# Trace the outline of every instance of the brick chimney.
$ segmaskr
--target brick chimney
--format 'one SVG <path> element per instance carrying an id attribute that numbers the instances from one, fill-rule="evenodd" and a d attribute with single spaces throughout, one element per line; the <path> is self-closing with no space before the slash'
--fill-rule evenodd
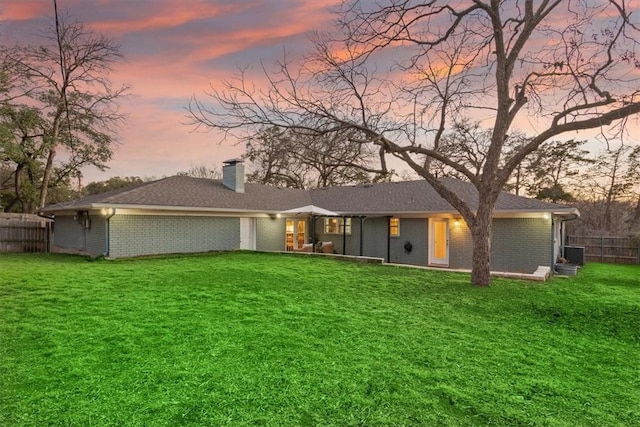
<path id="1" fill-rule="evenodd" d="M 228 188 L 238 193 L 244 193 L 244 185 L 245 177 L 243 160 L 238 158 L 223 161 L 223 185 Z"/>

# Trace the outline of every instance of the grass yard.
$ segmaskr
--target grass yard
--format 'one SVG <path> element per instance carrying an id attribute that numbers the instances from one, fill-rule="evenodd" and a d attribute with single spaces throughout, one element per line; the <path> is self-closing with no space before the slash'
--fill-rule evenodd
<path id="1" fill-rule="evenodd" d="M 488 290 L 470 287 L 468 275 L 343 262 L 319 257 L 248 253 L 227 253 L 206 255 L 111 261 L 92 261 L 76 256 L 0 254 L 0 426 L 179 426 L 269 425 L 274 426 L 625 426 L 640 425 L 640 266 L 587 265 L 577 277 L 541 283 L 496 279 Z"/>

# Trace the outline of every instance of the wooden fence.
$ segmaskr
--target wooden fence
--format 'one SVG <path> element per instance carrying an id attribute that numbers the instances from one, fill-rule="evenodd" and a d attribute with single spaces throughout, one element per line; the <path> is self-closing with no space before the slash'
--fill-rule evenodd
<path id="1" fill-rule="evenodd" d="M 640 264 L 640 242 L 628 237 L 600 236 L 573 236 L 569 235 L 567 238 L 567 246 L 581 246 L 585 248 L 585 257 L 587 262 L 590 261 L 620 264 Z"/>
<path id="2" fill-rule="evenodd" d="M 52 221 L 34 215 L 20 214 L 0 214 L 0 252 L 49 252 L 51 239 L 52 225 Z"/>

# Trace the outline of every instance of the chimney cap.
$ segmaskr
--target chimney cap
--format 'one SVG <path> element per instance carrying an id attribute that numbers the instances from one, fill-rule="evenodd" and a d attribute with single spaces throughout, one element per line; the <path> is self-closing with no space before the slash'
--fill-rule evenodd
<path id="1" fill-rule="evenodd" d="M 231 165 L 239 163 L 243 163 L 245 161 L 241 158 L 234 158 L 227 160 L 223 161 L 223 164 L 227 165 Z"/>

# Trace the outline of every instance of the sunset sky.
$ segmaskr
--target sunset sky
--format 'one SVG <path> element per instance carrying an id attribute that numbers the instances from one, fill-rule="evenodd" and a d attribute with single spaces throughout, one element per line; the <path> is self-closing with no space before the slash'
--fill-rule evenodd
<path id="1" fill-rule="evenodd" d="M 119 103 L 130 119 L 119 131 L 119 142 L 109 170 L 103 172 L 93 169 L 84 169 L 84 184 L 114 176 L 163 177 L 200 165 L 220 168 L 222 161 L 242 154 L 245 148 L 228 141 L 220 145 L 221 135 L 214 133 L 195 133 L 186 125 L 185 108 L 190 97 L 225 79 L 229 79 L 238 67 L 259 66 L 260 62 L 271 63 L 280 58 L 285 47 L 288 54 L 305 51 L 310 31 L 327 27 L 332 19 L 328 7 L 340 4 L 338 0 L 58 0 L 58 10 L 71 14 L 90 28 L 108 35 L 121 45 L 126 61 L 118 65 L 111 77 L 115 84 L 130 84 L 132 96 Z M 5 44 L 29 41 L 37 44 L 39 31 L 54 21 L 53 0 L 1 0 L 0 5 L 0 36 Z"/>
<path id="2" fill-rule="evenodd" d="M 89 28 L 112 37 L 121 47 L 127 61 L 119 64 L 111 76 L 116 86 L 126 84 L 131 87 L 131 96 L 121 101 L 121 109 L 130 116 L 128 122 L 120 128 L 114 157 L 105 173 L 90 167 L 84 170 L 83 184 L 116 176 L 164 177 L 198 166 L 221 168 L 222 161 L 244 154 L 244 146 L 229 140 L 222 142 L 223 136 L 219 132 L 202 133 L 185 124 L 188 120 L 185 109 L 193 94 L 204 99 L 203 92 L 212 87 L 220 87 L 222 81 L 232 79 L 239 68 L 251 67 L 258 76 L 261 64 L 271 65 L 281 58 L 286 48 L 287 58 L 298 57 L 309 49 L 309 35 L 315 30 L 325 31 L 332 28 L 331 8 L 340 5 L 340 0 L 58 0 L 58 9 L 86 24 Z M 0 0 L 0 40 L 3 44 L 24 43 L 38 43 L 38 34 L 54 22 L 53 0 Z M 519 124 L 525 132 L 536 132 L 535 117 L 525 117 Z M 580 132 L 579 138 L 589 139 L 592 151 L 600 150 L 604 146 L 593 139 L 593 132 Z M 636 116 L 628 124 L 634 128 L 630 135 L 637 143 L 640 126 Z M 576 138 L 574 133 L 566 138 Z"/>

